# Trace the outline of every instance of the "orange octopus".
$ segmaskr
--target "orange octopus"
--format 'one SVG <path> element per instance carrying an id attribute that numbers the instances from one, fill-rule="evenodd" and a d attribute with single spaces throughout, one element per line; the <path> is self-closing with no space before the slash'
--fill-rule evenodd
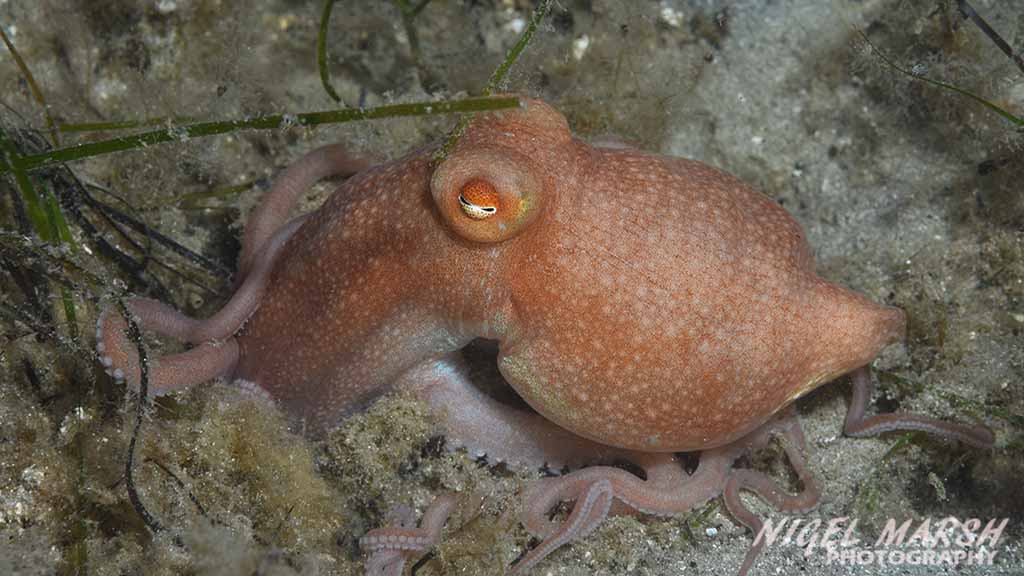
<path id="1" fill-rule="evenodd" d="M 651 154 L 623 146 L 596 147 L 574 138 L 563 116 L 540 100 L 525 100 L 518 110 L 478 115 L 444 161 L 435 164 L 433 145 L 373 168 L 336 145 L 315 150 L 289 168 L 250 217 L 242 250 L 237 291 L 220 312 L 206 320 L 193 320 L 152 299 L 131 299 L 126 306 L 144 328 L 193 344 L 190 350 L 149 363 L 149 386 L 158 394 L 225 376 L 270 399 L 317 433 L 390 389 L 413 390 L 435 408 L 455 443 L 495 459 L 560 468 L 612 457 L 629 459 L 643 469 L 645 478 L 615 467 L 595 466 L 536 481 L 524 491 L 522 522 L 542 542 L 513 565 L 511 574 L 524 573 L 562 544 L 585 537 L 611 513 L 679 515 L 722 494 L 732 516 L 756 532 L 762 523 L 739 500 L 739 490 L 752 491 L 782 511 L 807 511 L 819 502 L 819 487 L 804 465 L 802 431 L 790 405 L 817 386 L 853 371 L 854 395 L 844 427 L 848 435 L 865 436 L 898 429 L 923 430 L 983 448 L 993 444 L 991 431 L 907 414 L 865 415 L 873 387 L 866 367 L 881 349 L 902 336 L 905 319 L 900 309 L 879 305 L 816 276 L 810 249 L 798 224 L 777 204 L 734 177 L 697 161 Z M 434 546 L 454 502 L 445 494 L 426 511 L 421 528 L 407 512 L 392 526 L 371 531 L 361 541 L 370 554 L 367 573 L 400 574 L 404 563 Z M 511 408 L 478 389 L 461 350 L 479 337 L 497 341 L 499 373 L 536 412 Z M 121 313 L 102 313 L 97 330 L 99 358 L 111 374 L 137 385 L 141 367 Z M 733 466 L 742 455 L 765 444 L 778 435 L 802 484 L 802 493 L 790 496 L 763 472 Z M 314 213 L 288 220 L 299 195 L 324 176 L 351 175 Z M 558 524 L 547 517 L 561 501 L 576 501 L 568 518 Z M 687 474 L 675 453 L 701 451 L 698 468 Z M 759 550 L 753 545 L 740 571 L 747 572 Z"/>

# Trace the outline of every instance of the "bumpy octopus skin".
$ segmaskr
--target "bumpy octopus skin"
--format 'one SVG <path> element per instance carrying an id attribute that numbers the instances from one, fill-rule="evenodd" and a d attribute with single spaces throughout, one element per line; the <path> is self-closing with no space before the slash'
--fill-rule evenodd
<path id="1" fill-rule="evenodd" d="M 149 385 L 159 394 L 224 375 L 271 399 L 314 431 L 325 429 L 388 389 L 415 390 L 442 414 L 455 441 L 495 458 L 559 465 L 612 456 L 633 459 L 648 473 L 644 480 L 616 468 L 594 467 L 540 481 L 525 493 L 523 524 L 546 540 L 514 567 L 523 572 L 560 545 L 589 533 L 609 513 L 629 511 L 664 515 L 681 513 L 722 494 L 737 519 L 755 529 L 760 523 L 736 497 L 740 488 L 753 491 L 783 510 L 804 510 L 817 503 L 818 489 L 803 465 L 800 427 L 787 406 L 812 389 L 854 369 L 855 398 L 845 429 L 855 436 L 906 428 L 927 430 L 982 447 L 992 445 L 990 431 L 911 415 L 864 416 L 871 389 L 865 366 L 904 331 L 904 314 L 821 279 L 814 272 L 812 255 L 798 224 L 779 206 L 738 179 L 699 162 L 616 147 L 594 147 L 574 138 L 563 116 L 542 102 L 528 99 L 520 109 L 476 116 L 453 150 L 435 167 L 432 145 L 373 168 L 334 145 L 313 152 L 288 169 L 248 221 L 237 290 L 224 309 L 208 320 L 192 320 L 155 301 L 133 298 L 126 306 L 144 327 L 196 345 L 191 350 L 152 361 Z M 364 540 L 374 573 L 399 573 L 404 562 L 433 545 L 453 504 L 448 495 L 428 511 L 429 525 L 415 529 L 407 517 L 399 526 L 372 531 Z M 539 415 L 509 408 L 479 390 L 459 352 L 477 337 L 497 341 L 500 374 Z M 783 437 L 789 459 L 804 482 L 804 494 L 790 497 L 757 471 L 732 469 L 735 460 L 773 435 Z M 113 375 L 138 383 L 140 368 L 121 313 L 102 313 L 96 335 L 101 359 Z M 351 175 L 318 211 L 287 221 L 297 197 L 318 179 L 335 174 Z M 563 499 L 578 502 L 566 523 L 553 525 L 545 513 Z M 686 475 L 672 453 L 702 450 L 701 465 Z"/>

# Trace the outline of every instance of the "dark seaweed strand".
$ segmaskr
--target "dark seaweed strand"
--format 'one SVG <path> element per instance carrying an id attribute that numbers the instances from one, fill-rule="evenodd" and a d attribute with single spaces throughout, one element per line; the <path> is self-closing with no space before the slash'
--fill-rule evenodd
<path id="1" fill-rule="evenodd" d="M 196 507 L 199 513 L 205 518 L 209 519 L 205 508 L 201 503 L 196 495 L 187 487 L 183 481 L 160 461 L 147 457 L 143 462 L 152 464 L 173 480 L 175 481 L 179 488 L 186 492 L 189 498 Z"/>
<path id="2" fill-rule="evenodd" d="M 968 18 L 986 34 L 992 41 L 998 47 L 1013 61 L 1022 72 L 1024 72 L 1024 56 L 1020 53 L 1014 53 L 1012 48 L 973 8 L 966 0 L 958 0 L 958 9 L 964 17 Z"/>
<path id="3" fill-rule="evenodd" d="M 147 275 L 145 267 L 109 242 L 94 224 L 83 213 L 81 203 L 83 198 L 98 215 L 121 234 L 130 245 L 141 248 L 125 231 L 120 228 L 121 224 L 115 222 L 101 210 L 96 209 L 94 204 L 101 204 L 89 195 L 84 185 L 68 167 L 62 166 L 56 170 L 52 177 L 58 185 L 58 196 L 64 209 L 77 224 L 88 240 L 101 255 L 109 259 L 124 273 L 131 277 L 138 286 L 142 286 L 160 299 L 165 301 L 170 299 L 169 293 L 156 276 Z"/>
<path id="4" fill-rule="evenodd" d="M 134 481 L 134 463 L 136 447 L 141 431 L 146 409 L 148 405 L 148 361 L 140 330 L 132 315 L 122 298 L 118 298 L 116 302 L 119 310 L 128 327 L 128 337 L 135 344 L 139 360 L 140 377 L 136 410 L 136 418 L 126 457 L 124 472 L 128 496 L 132 506 L 152 533 L 157 533 L 165 529 L 160 523 L 146 508 L 137 491 Z"/>
<path id="5" fill-rule="evenodd" d="M 144 223 L 94 198 L 87 188 L 66 165 L 41 169 L 41 177 L 55 190 L 62 209 L 76 222 L 92 245 L 102 254 L 113 261 L 120 269 L 160 299 L 169 300 L 169 294 L 156 277 L 146 273 L 145 262 L 138 262 L 108 242 L 92 222 L 81 212 L 83 204 L 121 234 L 125 241 L 141 252 L 147 251 L 120 227 L 127 226 L 156 242 L 222 280 L 229 280 L 232 274 L 227 268 L 207 257 L 195 252 L 154 230 Z M 23 128 L 15 131 L 14 143 L 20 155 L 26 152 L 35 153 L 52 149 L 50 145 L 36 130 Z M 154 263 L 170 270 L 210 294 L 214 291 L 154 258 Z M 100 187 L 95 188 L 110 193 Z M 21 199 L 15 194 L 16 201 Z M 15 206 L 21 206 L 20 200 Z"/>
<path id="6" fill-rule="evenodd" d="M 50 307 L 41 304 L 48 299 L 48 294 L 44 294 L 42 298 L 37 293 L 37 287 L 44 290 L 48 289 L 43 272 L 37 267 L 29 267 L 20 258 L 9 259 L 0 257 L 0 267 L 7 272 L 23 293 L 30 307 L 41 316 L 45 316 L 42 323 L 50 328 L 52 321 Z M 19 233 L 25 238 L 33 237 L 34 224 L 33 207 L 28 204 L 29 199 L 23 196 L 17 182 L 6 185 L 12 205 L 14 222 Z M 6 133 L 0 124 L 0 161 L 7 162 L 6 158 L 11 151 L 6 142 Z M 56 333 L 51 334 L 52 329 L 41 332 L 47 339 Z M 24 314 L 19 310 L 19 315 Z"/>
<path id="7" fill-rule="evenodd" d="M 48 339 L 57 335 L 53 321 L 51 308 L 43 303 L 49 300 L 48 286 L 46 279 L 45 271 L 37 266 L 29 265 L 21 259 L 17 258 L 12 259 L 0 258 L 0 268 L 6 271 L 21 290 L 33 311 L 40 317 L 38 325 L 30 323 L 43 338 Z M 33 225 L 29 216 L 25 204 L 17 186 L 9 185 L 8 188 L 18 232 L 25 238 L 33 237 Z M 46 330 L 38 331 L 40 326 L 46 326 Z"/>
<path id="8" fill-rule="evenodd" d="M 22 156 L 16 143 L 0 125 L 0 154 L 3 158 L 3 166 L 12 173 L 17 190 L 21 193 L 20 199 L 25 201 L 25 212 L 31 222 L 34 233 L 43 241 L 66 245 L 74 250 L 75 246 L 57 202 L 51 190 L 44 198 L 38 193 L 29 174 L 21 165 Z M 78 339 L 77 313 L 72 295 L 62 288 L 60 297 L 64 310 L 69 337 L 74 341 Z"/>
<path id="9" fill-rule="evenodd" d="M 432 549 L 426 554 L 421 557 L 412 567 L 410 571 L 411 576 L 417 576 L 419 570 L 423 568 L 427 563 L 435 558 L 436 554 L 435 550 Z"/>
<path id="10" fill-rule="evenodd" d="M 24 307 L 14 306 L 4 302 L 0 302 L 0 316 L 6 317 L 14 324 L 21 324 L 40 341 L 46 341 L 57 338 L 58 334 L 50 317 L 38 317 L 32 313 L 40 314 L 46 310 L 38 307 L 36 296 L 33 291 L 33 287 L 36 283 L 27 277 L 24 269 L 20 268 L 5 258 L 0 258 L 0 268 L 8 274 L 22 291 L 30 302 L 31 313 L 26 311 Z M 6 342 L 16 338 L 9 333 L 4 335 Z"/>
<path id="11" fill-rule="evenodd" d="M 218 278 L 226 280 L 231 277 L 231 273 L 222 265 L 201 254 L 197 253 L 178 243 L 149 226 L 114 207 L 100 202 L 89 196 L 86 202 L 113 221 L 120 223 L 157 242 L 186 259 L 200 266 Z"/>
<path id="12" fill-rule="evenodd" d="M 140 262 L 131 261 L 138 268 L 138 272 L 131 272 L 136 277 L 146 270 L 146 261 L 150 258 L 150 250 L 137 242 L 124 228 L 131 229 L 143 235 L 150 243 L 156 242 L 172 252 L 198 266 L 216 278 L 227 281 L 231 279 L 232 274 L 227 268 L 206 256 L 193 251 L 129 215 L 108 204 L 98 200 L 83 190 L 82 197 L 88 206 L 96 211 L 108 225 L 115 229 L 127 243 L 144 255 Z M 168 294 L 155 276 L 150 275 L 141 283 L 145 286 L 161 290 Z M 204 290 L 212 293 L 212 290 L 193 279 L 177 274 Z M 96 185 L 89 185 L 95 189 L 118 198 L 110 192 Z M 166 268 L 170 267 L 154 257 L 153 261 L 156 265 Z"/>
<path id="13" fill-rule="evenodd" d="M 43 206 L 43 222 L 36 221 L 36 233 L 42 238 L 51 240 L 58 244 L 64 244 L 74 251 L 76 245 L 68 227 L 57 200 L 52 191 L 48 190 L 45 196 Z M 59 134 L 42 92 L 35 80 L 34 76 L 17 50 L 1 27 L 0 37 L 14 60 L 18 69 L 29 87 L 33 98 L 42 109 L 55 146 L 60 144 Z M 9 142 L 5 164 L 11 167 L 20 190 L 30 200 L 38 203 L 39 197 L 26 173 L 19 169 L 20 157 L 13 143 Z M 62 288 L 60 295 L 69 335 L 72 341 L 77 341 L 79 336 L 75 303 L 72 294 Z"/>
<path id="14" fill-rule="evenodd" d="M 194 505 L 201 516 L 215 526 L 228 527 L 226 523 L 216 518 L 210 517 L 207 511 L 198 498 L 187 486 L 181 479 L 162 463 L 157 460 L 146 457 L 144 462 L 155 466 L 176 483 L 180 489 L 186 492 L 190 500 Z M 271 546 L 271 542 L 262 537 L 257 534 L 250 535 L 255 542 L 263 546 Z M 174 544 L 184 547 L 184 544 L 179 535 L 174 538 Z M 294 504 L 288 511 L 285 520 L 287 520 L 294 508 Z M 281 526 L 280 524 L 277 529 L 280 530 Z M 164 529 L 161 525 L 158 529 Z"/>
<path id="15" fill-rule="evenodd" d="M 37 234 L 42 238 L 54 241 L 58 244 L 67 244 L 73 251 L 76 247 L 53 191 L 49 190 L 45 197 L 45 202 L 42 206 L 43 214 L 38 214 L 40 206 L 32 206 L 36 212 L 34 222 Z M 11 55 L 22 76 L 25 80 L 36 103 L 42 108 L 49 129 L 55 145 L 61 144 L 59 134 L 42 92 L 35 80 L 34 76 L 17 50 L 1 27 L 0 37 Z M 20 154 L 15 150 L 16 146 L 5 137 L 7 153 L 3 163 L 10 166 L 18 187 L 29 203 L 39 204 L 40 197 L 34 189 L 30 178 L 19 168 Z M 75 304 L 72 294 L 62 289 L 60 295 L 70 338 L 75 342 L 79 337 Z"/>

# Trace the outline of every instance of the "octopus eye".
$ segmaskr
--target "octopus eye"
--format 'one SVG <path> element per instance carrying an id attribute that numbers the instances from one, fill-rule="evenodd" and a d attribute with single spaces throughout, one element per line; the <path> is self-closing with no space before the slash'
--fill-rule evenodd
<path id="1" fill-rule="evenodd" d="M 469 217 L 475 220 L 481 220 L 489 217 L 497 213 L 500 200 L 499 195 L 492 185 L 482 180 L 472 180 L 464 185 L 458 198 L 459 203 L 464 213 Z"/>
<path id="2" fill-rule="evenodd" d="M 544 205 L 545 180 L 530 158 L 507 148 L 479 146 L 472 149 L 450 154 L 435 170 L 430 183 L 430 190 L 441 217 L 452 232 L 470 241 L 482 243 L 495 243 L 505 241 L 524 231 L 534 221 Z"/>

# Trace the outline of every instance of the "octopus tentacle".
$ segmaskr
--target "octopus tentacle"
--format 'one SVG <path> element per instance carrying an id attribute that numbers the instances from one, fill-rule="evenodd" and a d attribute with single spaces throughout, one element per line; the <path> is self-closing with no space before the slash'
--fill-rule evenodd
<path id="1" fill-rule="evenodd" d="M 246 224 L 244 241 L 239 261 L 238 281 L 244 280 L 248 275 L 263 245 L 288 219 L 290 213 L 300 196 L 318 181 L 329 176 L 352 175 L 368 168 L 371 164 L 371 160 L 353 155 L 342 144 L 332 144 L 313 150 L 288 167 L 250 215 Z"/>
<path id="2" fill-rule="evenodd" d="M 411 511 L 397 513 L 395 525 L 370 531 L 360 539 L 360 546 L 371 555 L 366 563 L 366 575 L 399 575 L 408 560 L 421 555 L 437 544 L 442 529 L 456 504 L 455 494 L 450 493 L 437 496 L 425 512 L 419 528 L 412 527 L 413 521 Z"/>
<path id="3" fill-rule="evenodd" d="M 230 299 L 219 311 L 199 325 L 188 341 L 195 342 L 219 339 L 235 333 L 253 313 L 262 301 L 273 265 L 287 242 L 309 216 L 304 215 L 294 219 L 275 233 L 267 242 L 256 258 L 252 268 Z"/>
<path id="4" fill-rule="evenodd" d="M 487 395 L 472 380 L 467 361 L 458 353 L 454 353 L 409 371 L 395 384 L 395 388 L 410 391 L 429 404 L 432 411 L 438 414 L 453 446 L 464 446 L 475 455 L 487 455 L 489 459 L 539 467 L 544 465 L 556 469 L 566 466 L 576 467 L 593 461 L 630 458 L 631 452 L 595 443 L 571 433 L 537 414 L 509 406 Z"/>
<path id="5" fill-rule="evenodd" d="M 401 576 L 404 567 L 407 559 L 401 550 L 391 550 L 385 549 L 383 550 L 375 551 L 365 563 L 365 572 L 366 576 Z"/>
<path id="6" fill-rule="evenodd" d="M 644 470 L 647 483 L 653 486 L 666 487 L 672 487 L 682 485 L 690 479 L 678 460 L 675 456 L 666 457 L 666 454 L 656 453 L 635 453 L 629 458 L 633 463 L 639 466 Z"/>
<path id="7" fill-rule="evenodd" d="M 780 512 L 801 513 L 809 511 L 820 503 L 821 491 L 817 481 L 807 468 L 803 453 L 805 445 L 802 429 L 795 415 L 791 413 L 785 419 L 788 423 L 781 431 L 783 438 L 783 445 L 790 463 L 797 475 L 803 487 L 799 494 L 790 495 L 769 476 L 751 469 L 736 469 L 730 474 L 723 492 L 723 499 L 728 510 L 735 519 L 753 531 L 755 538 L 744 559 L 739 572 L 739 576 L 746 576 L 763 547 L 765 542 L 759 537 L 763 524 L 762 520 L 742 503 L 738 492 L 745 489 L 753 492 Z"/>
<path id="8" fill-rule="evenodd" d="M 578 500 L 594 484 L 605 481 L 610 483 L 615 499 L 626 505 L 625 509 L 658 516 L 670 516 L 684 513 L 718 496 L 732 462 L 740 454 L 719 450 L 702 456 L 697 469 L 682 485 L 668 485 L 644 480 L 622 469 L 605 466 L 590 467 L 559 477 L 541 479 L 524 491 L 522 521 L 527 530 L 536 536 L 547 537 L 558 531 L 558 525 L 547 519 L 547 515 L 554 506 L 563 501 Z M 678 466 L 671 454 L 659 454 L 662 460 L 669 461 Z"/>
<path id="9" fill-rule="evenodd" d="M 132 298 L 124 301 L 128 311 L 144 325 L 143 327 L 164 336 L 175 338 L 185 342 L 192 342 L 191 336 L 195 333 L 202 321 L 186 316 L 164 303 L 159 301 L 147 298 Z M 110 343 L 105 337 L 111 332 L 106 328 L 116 316 L 124 326 L 123 320 L 117 310 L 112 307 L 105 310 L 98 323 L 97 346 L 101 356 Z M 109 314 L 114 317 L 108 318 L 102 317 Z"/>
<path id="10" fill-rule="evenodd" d="M 149 367 L 149 390 L 154 394 L 161 394 L 231 374 L 238 360 L 239 348 L 234 337 L 220 342 L 207 342 L 185 352 L 165 356 L 151 360 Z M 127 337 L 127 323 L 116 308 L 108 308 L 100 316 L 97 334 L 97 347 L 102 364 L 109 375 L 119 380 L 126 380 L 133 386 L 139 386 L 140 366 L 136 347 Z M 154 301 L 139 299 L 126 302 L 129 311 L 139 317 L 139 326 L 156 327 L 160 331 L 175 329 L 187 324 L 190 319 L 164 306 L 154 306 Z"/>
<path id="11" fill-rule="evenodd" d="M 559 477 L 541 479 L 524 491 L 522 521 L 530 533 L 546 539 L 528 557 L 533 565 L 562 545 L 575 538 L 572 516 L 580 506 L 593 506 L 586 501 L 597 497 L 590 492 L 599 484 L 610 486 L 612 499 L 625 506 L 612 512 L 636 512 L 658 516 L 674 516 L 683 514 L 721 495 L 731 476 L 730 471 L 734 462 L 745 453 L 765 445 L 773 434 L 784 434 L 792 447 L 791 461 L 805 485 L 804 504 L 815 505 L 819 494 L 816 484 L 807 472 L 802 456 L 803 438 L 794 410 L 786 408 L 776 417 L 736 442 L 703 452 L 696 470 L 688 476 L 673 454 L 635 453 L 629 459 L 644 468 L 647 479 L 642 479 L 624 470 L 605 466 L 590 467 Z M 577 500 L 570 518 L 562 526 L 547 519 L 547 514 L 558 502 Z M 741 475 L 737 481 L 754 477 Z"/>
<path id="12" fill-rule="evenodd" d="M 991 430 L 983 426 L 973 426 L 943 421 L 913 414 L 897 413 L 880 414 L 871 416 L 865 414 L 874 386 L 866 365 L 856 370 L 852 373 L 853 393 L 844 426 L 844 434 L 854 437 L 867 437 L 887 432 L 905 430 L 921 431 L 961 442 L 977 448 L 991 448 L 996 440 Z"/>
<path id="13" fill-rule="evenodd" d="M 745 557 L 740 572 L 741 576 L 748 573 L 765 543 L 755 537 L 763 526 L 762 520 L 745 506 L 739 496 L 741 490 L 751 491 L 781 512 L 796 513 L 809 511 L 818 505 L 821 495 L 819 484 L 808 469 L 805 458 L 806 441 L 795 411 L 791 406 L 782 410 L 773 418 L 744 437 L 730 444 L 703 452 L 696 470 L 688 476 L 673 454 L 626 452 L 627 459 L 642 466 L 646 480 L 624 470 L 607 466 L 588 467 L 563 476 L 538 480 L 524 491 L 521 521 L 529 532 L 544 540 L 512 567 L 511 574 L 521 574 L 535 566 L 559 547 L 590 534 L 609 514 L 637 512 L 657 516 L 680 515 L 722 494 L 727 508 L 736 520 L 754 531 L 755 539 Z M 899 429 L 919 429 L 962 440 L 972 445 L 991 446 L 991 432 L 982 427 L 971 427 L 905 414 L 864 417 L 865 406 L 871 394 L 871 384 L 865 367 L 854 372 L 854 399 L 845 425 L 848 435 L 865 435 Z M 743 455 L 766 445 L 774 435 L 780 437 L 788 459 L 802 486 L 798 494 L 789 494 L 769 476 L 751 469 L 732 469 L 734 462 Z M 569 516 L 562 524 L 548 520 L 548 513 L 562 501 L 576 501 Z M 430 547 L 418 542 L 403 553 L 421 553 Z M 423 388 L 436 392 L 439 385 L 435 383 Z M 393 532 L 393 536 L 412 536 L 405 533 Z M 392 553 L 390 562 L 395 562 L 397 557 Z"/>
<path id="14" fill-rule="evenodd" d="M 509 572 L 510 576 L 522 574 L 530 569 L 556 549 L 567 543 L 584 538 L 594 531 L 608 515 L 614 496 L 612 484 L 608 479 L 601 479 L 588 485 L 565 522 L 561 525 L 537 547 L 529 551 Z"/>
<path id="15" fill-rule="evenodd" d="M 279 252 L 306 218 L 301 217 L 294 220 L 275 234 L 261 253 L 252 271 L 226 305 L 211 318 L 203 320 L 193 319 L 158 301 L 144 298 L 133 298 L 124 302 L 128 310 L 137 319 L 140 329 L 148 330 L 186 342 L 200 345 L 188 351 L 155 359 L 150 373 L 150 390 L 155 394 L 161 394 L 232 374 L 239 357 L 238 344 L 232 336 L 255 310 L 262 301 L 271 268 Z M 103 365 L 112 376 L 118 379 L 126 379 L 137 387 L 140 369 L 136 347 L 126 336 L 127 324 L 117 309 L 109 308 L 101 312 L 97 325 L 97 352 Z"/>

